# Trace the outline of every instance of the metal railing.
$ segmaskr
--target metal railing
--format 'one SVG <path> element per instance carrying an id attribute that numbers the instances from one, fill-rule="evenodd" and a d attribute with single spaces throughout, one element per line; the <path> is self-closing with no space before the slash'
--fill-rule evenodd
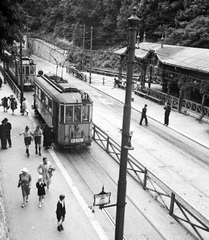
<path id="1" fill-rule="evenodd" d="M 171 108 L 177 110 L 178 106 L 179 98 L 171 95 L 168 96 L 168 95 L 162 92 L 156 90 L 145 88 L 145 91 L 149 93 L 149 96 L 151 96 L 163 101 L 165 104 L 166 100 L 171 106 Z M 197 116 L 195 117 L 199 118 L 201 114 L 201 104 L 191 101 L 192 100 L 183 99 L 182 104 L 182 108 L 181 112 L 192 116 Z M 204 110 L 203 108 L 204 114 L 203 121 L 208 122 L 209 122 L 209 107 L 204 106 Z"/>
<path id="2" fill-rule="evenodd" d="M 127 165 L 127 171 L 143 188 L 146 191 L 157 201 L 163 206 L 166 211 L 194 237 L 194 239 L 202 240 L 209 239 L 209 220 L 200 213 L 190 204 L 176 192 L 164 182 L 148 169 L 144 166 L 135 158 L 132 155 L 128 154 Z M 97 126 L 93 123 L 93 140 L 115 160 L 120 165 L 120 145 L 116 142 Z"/>
<path id="3" fill-rule="evenodd" d="M 0 71 L 4 77 L 4 81 L 9 84 L 10 88 L 11 88 L 16 98 L 20 101 L 21 96 L 21 92 L 17 85 L 13 82 L 11 78 L 5 70 L 4 72 L 4 68 L 3 70 L 2 66 L 0 66 Z"/>

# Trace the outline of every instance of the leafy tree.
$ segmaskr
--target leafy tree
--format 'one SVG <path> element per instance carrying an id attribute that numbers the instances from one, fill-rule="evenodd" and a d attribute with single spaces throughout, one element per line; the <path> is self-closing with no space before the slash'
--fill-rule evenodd
<path id="1" fill-rule="evenodd" d="M 12 44 L 14 40 L 15 40 L 19 41 L 20 35 L 20 31 L 23 27 L 22 20 L 21 21 L 22 18 L 25 14 L 20 6 L 20 4 L 25 0 L 12 0 L 14 1 L 6 0 L 1 0 L 0 19 L 0 52 L 2 52 L 2 51 L 6 45 L 7 44 Z"/>

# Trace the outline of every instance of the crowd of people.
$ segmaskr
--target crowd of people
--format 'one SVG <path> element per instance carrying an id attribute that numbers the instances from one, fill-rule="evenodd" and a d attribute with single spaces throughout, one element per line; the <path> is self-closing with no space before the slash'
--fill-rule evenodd
<path id="1" fill-rule="evenodd" d="M 35 154 L 42 156 L 42 141 L 43 143 L 43 147 L 46 149 L 50 148 L 52 143 L 52 132 L 51 128 L 44 124 L 42 129 L 40 125 L 36 126 L 35 130 L 31 130 L 29 126 L 26 126 L 24 130 L 19 134 L 24 136 L 24 145 L 25 143 L 27 157 L 31 158 L 30 157 L 29 147 L 34 140 Z M 43 161 L 37 166 L 38 177 L 36 182 L 34 185 L 37 191 L 38 199 L 38 205 L 40 209 L 43 205 L 44 197 L 47 193 L 45 189 L 46 187 L 48 191 L 51 183 L 51 179 L 55 170 L 55 169 L 50 161 L 48 161 L 46 157 L 43 157 Z M 24 167 L 19 175 L 18 186 L 21 189 L 23 201 L 21 207 L 25 208 L 29 200 L 29 196 L 31 192 L 32 180 L 31 174 L 30 174 L 28 168 Z M 12 142 L 11 135 L 12 125 L 6 117 L 1 121 L 0 128 L 0 134 L 1 148 L 4 150 L 12 146 Z M 57 230 L 60 231 L 64 230 L 63 225 L 65 218 L 66 211 L 65 204 L 65 196 L 60 194 L 57 204 L 56 208 Z M 18 105 L 16 100 L 12 95 L 9 97 L 3 97 L 1 100 L 1 106 L 3 107 L 3 111 L 7 113 L 10 108 L 13 116 Z M 26 99 L 24 98 L 19 112 L 23 115 L 26 113 L 28 115 L 29 111 L 27 110 Z"/>
<path id="2" fill-rule="evenodd" d="M 44 157 L 42 162 L 38 165 L 37 170 L 39 175 L 38 176 L 37 182 L 35 184 L 37 191 L 39 206 L 40 209 L 43 205 L 46 192 L 45 188 L 46 186 L 48 190 L 51 183 L 51 179 L 53 175 L 52 172 L 56 170 L 55 169 L 50 161 L 48 161 L 46 157 Z M 21 173 L 19 175 L 18 185 L 21 189 L 22 194 L 23 202 L 21 206 L 22 208 L 26 207 L 28 202 L 29 202 L 29 196 L 31 192 L 32 180 L 31 174 L 30 174 L 28 169 L 25 167 L 21 169 Z M 66 210 L 65 203 L 65 197 L 64 195 L 60 195 L 57 203 L 56 210 L 57 226 L 57 230 L 60 231 L 64 230 L 63 223 L 65 219 Z"/>

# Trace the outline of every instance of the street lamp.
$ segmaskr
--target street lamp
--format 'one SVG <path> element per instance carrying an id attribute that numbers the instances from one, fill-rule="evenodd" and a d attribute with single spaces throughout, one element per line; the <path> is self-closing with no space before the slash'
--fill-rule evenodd
<path id="1" fill-rule="evenodd" d="M 89 80 L 89 84 L 91 84 L 91 80 L 92 68 L 92 39 L 93 31 L 93 27 L 91 27 L 91 33 L 90 46 L 90 71 Z"/>
<path id="2" fill-rule="evenodd" d="M 20 34 L 20 86 L 21 94 L 20 98 L 21 108 L 22 111 L 22 104 L 24 96 L 23 94 L 24 94 L 23 78 L 23 74 L 22 63 L 22 37 Z"/>
<path id="3" fill-rule="evenodd" d="M 85 42 L 85 23 L 83 26 L 83 50 L 82 63 L 82 72 L 84 69 L 84 56 Z"/>
<path id="4" fill-rule="evenodd" d="M 118 185 L 117 200 L 116 221 L 115 236 L 115 240 L 123 240 L 124 220 L 125 213 L 126 197 L 126 182 L 127 166 L 128 150 L 132 149 L 130 142 L 131 137 L 130 130 L 131 108 L 131 101 L 133 74 L 133 68 L 135 56 L 135 48 L 136 40 L 137 26 L 140 20 L 136 15 L 136 7 L 134 7 L 132 17 L 128 18 L 129 28 L 129 37 L 128 56 L 127 75 L 126 88 L 126 92 L 124 108 L 123 116 L 122 137 L 121 148 L 120 165 Z"/>

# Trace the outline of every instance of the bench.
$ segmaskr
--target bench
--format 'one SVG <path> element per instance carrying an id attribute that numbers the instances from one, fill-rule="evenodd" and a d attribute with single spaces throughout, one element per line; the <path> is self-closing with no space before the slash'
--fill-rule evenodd
<path id="1" fill-rule="evenodd" d="M 155 102 L 156 102 L 161 105 L 164 104 L 164 101 L 153 96 L 149 95 L 147 95 L 147 98 Z"/>
<path id="2" fill-rule="evenodd" d="M 139 91 L 137 90 L 133 91 L 135 92 L 135 94 L 141 97 L 144 97 L 145 98 L 153 101 L 156 102 L 161 105 L 164 104 L 164 101 L 153 96 L 148 94 L 149 93 Z"/>
<path id="3" fill-rule="evenodd" d="M 122 84 L 118 84 L 118 88 L 126 89 L 126 84 L 120 83 Z"/>
<path id="4" fill-rule="evenodd" d="M 146 97 L 148 94 L 149 93 L 145 93 L 140 91 L 135 90 L 137 91 L 134 91 L 135 94 L 139 96 L 143 97 L 147 98 Z"/>

